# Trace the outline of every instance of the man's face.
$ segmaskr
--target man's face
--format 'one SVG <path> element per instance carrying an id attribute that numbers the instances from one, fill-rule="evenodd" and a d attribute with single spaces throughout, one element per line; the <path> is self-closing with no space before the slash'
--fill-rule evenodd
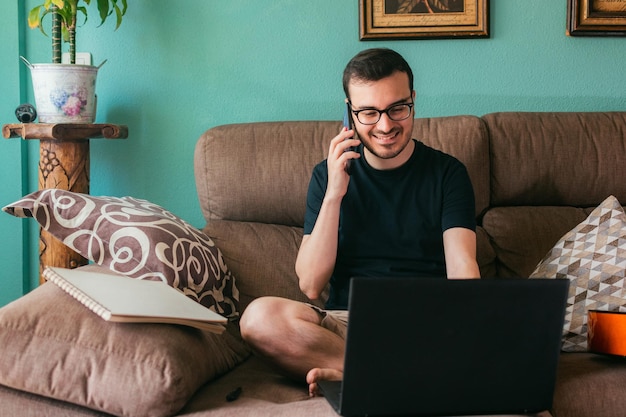
<path id="1" fill-rule="evenodd" d="M 371 166 L 378 169 L 390 169 L 398 167 L 408 160 L 413 150 L 413 146 L 407 147 L 411 140 L 413 124 L 413 111 L 407 119 L 399 121 L 392 121 L 387 114 L 381 114 L 380 120 L 376 124 L 370 125 L 363 125 L 353 114 L 354 126 L 365 148 L 366 159 Z M 407 73 L 396 71 L 390 76 L 377 81 L 364 82 L 359 80 L 354 80 L 349 83 L 350 100 L 354 111 L 369 109 L 385 110 L 393 105 L 414 102 L 414 92 L 409 90 L 409 83 Z"/>

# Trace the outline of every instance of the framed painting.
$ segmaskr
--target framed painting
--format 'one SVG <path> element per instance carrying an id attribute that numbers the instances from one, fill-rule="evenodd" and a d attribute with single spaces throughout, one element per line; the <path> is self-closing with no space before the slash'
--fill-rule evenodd
<path id="1" fill-rule="evenodd" d="M 567 35 L 572 36 L 626 36 L 626 0 L 568 0 L 567 15 Z"/>
<path id="2" fill-rule="evenodd" d="M 417 39 L 450 38 L 489 38 L 489 11 L 488 0 L 359 0 L 360 40 Z"/>

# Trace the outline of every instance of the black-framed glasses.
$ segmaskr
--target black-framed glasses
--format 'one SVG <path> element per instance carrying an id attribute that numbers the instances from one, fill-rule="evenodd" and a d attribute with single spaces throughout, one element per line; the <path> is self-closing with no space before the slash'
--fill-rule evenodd
<path id="1" fill-rule="evenodd" d="M 383 113 L 387 115 L 392 121 L 401 121 L 410 117 L 414 103 L 409 103 L 396 104 L 382 110 L 371 108 L 360 110 L 351 110 L 361 124 L 370 125 L 376 124 L 380 119 Z M 351 101 L 349 106 L 352 106 Z"/>

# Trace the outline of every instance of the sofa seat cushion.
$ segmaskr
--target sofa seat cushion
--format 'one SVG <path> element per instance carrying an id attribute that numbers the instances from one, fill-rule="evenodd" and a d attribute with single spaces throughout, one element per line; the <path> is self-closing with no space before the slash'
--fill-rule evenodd
<path id="1" fill-rule="evenodd" d="M 200 386 L 231 369 L 246 358 L 249 353 L 248 348 L 230 333 L 236 333 L 236 327 L 231 324 L 225 333 L 218 335 L 184 326 L 156 324 L 115 323 L 104 321 L 52 283 L 45 283 L 28 294 L 0 309 L 0 384 L 12 388 L 119 416 L 137 417 L 144 416 L 169 416 L 181 409 Z"/>
<path id="2" fill-rule="evenodd" d="M 260 358 L 254 355 L 229 373 L 201 388 L 182 411 L 180 415 L 204 416 L 203 411 L 209 411 L 206 415 L 213 417 L 247 416 L 262 417 L 286 417 L 301 416 L 336 417 L 337 415 L 327 401 L 322 397 L 311 398 L 308 394 L 308 388 L 304 381 L 298 382 L 284 376 Z M 237 400 L 230 402 L 226 401 L 226 396 L 236 388 L 241 388 L 241 393 Z"/>
<path id="3" fill-rule="evenodd" d="M 198 417 L 229 417 L 233 416 L 274 417 L 309 416 L 316 417 L 337 417 L 338 415 L 324 397 L 308 397 L 308 387 L 302 382 L 297 382 L 283 376 L 257 356 L 251 356 L 248 360 L 229 373 L 208 384 L 198 391 L 179 415 Z M 235 388 L 241 388 L 241 394 L 236 401 L 228 402 L 224 399 Z M 548 412 L 540 412 L 534 417 L 552 417 Z M 520 415 L 490 415 L 490 417 L 523 417 Z"/>
<path id="4" fill-rule="evenodd" d="M 621 357 L 613 357 L 588 353 L 563 353 L 560 357 L 553 408 L 554 416 L 603 417 L 623 417 L 626 409 L 626 397 L 623 392 L 626 385 L 626 359 Z"/>

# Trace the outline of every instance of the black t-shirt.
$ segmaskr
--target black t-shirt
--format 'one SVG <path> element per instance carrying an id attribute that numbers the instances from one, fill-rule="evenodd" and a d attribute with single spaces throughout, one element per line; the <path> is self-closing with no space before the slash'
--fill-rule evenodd
<path id="1" fill-rule="evenodd" d="M 466 169 L 462 163 L 453 157 L 416 141 L 415 151 L 406 164 L 392 170 L 377 170 L 371 167 L 363 157 L 352 161 L 351 177 L 347 192 L 341 203 L 339 225 L 338 254 L 331 282 L 330 296 L 326 306 L 329 309 L 347 309 L 349 278 L 357 276 L 369 276 L 446 277 L 443 244 L 443 232 L 449 228 L 460 227 L 475 230 L 475 206 L 473 189 Z M 327 167 L 325 159 L 314 168 L 308 191 L 304 230 L 305 235 L 311 233 L 319 213 L 327 185 Z M 363 155 L 362 144 L 358 152 Z"/>

